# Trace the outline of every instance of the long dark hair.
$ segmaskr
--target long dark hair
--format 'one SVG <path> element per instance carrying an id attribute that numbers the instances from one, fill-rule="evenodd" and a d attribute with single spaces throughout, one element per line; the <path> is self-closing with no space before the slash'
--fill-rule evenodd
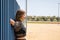
<path id="1" fill-rule="evenodd" d="M 16 21 L 20 21 L 20 18 L 23 17 L 21 16 L 25 14 L 25 11 L 21 10 L 17 10 L 15 19 Z"/>

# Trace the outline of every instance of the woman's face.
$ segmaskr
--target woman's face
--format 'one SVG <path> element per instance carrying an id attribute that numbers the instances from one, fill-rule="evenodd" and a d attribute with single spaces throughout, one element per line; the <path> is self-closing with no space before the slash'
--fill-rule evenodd
<path id="1" fill-rule="evenodd" d="M 26 16 L 24 15 L 26 14 L 22 15 L 21 19 L 22 17 L 22 20 L 24 20 Z"/>

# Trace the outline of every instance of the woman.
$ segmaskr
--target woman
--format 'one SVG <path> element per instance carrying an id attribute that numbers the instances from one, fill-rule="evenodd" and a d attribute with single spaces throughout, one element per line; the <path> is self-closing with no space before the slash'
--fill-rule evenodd
<path id="1" fill-rule="evenodd" d="M 14 30 L 15 38 L 15 40 L 27 40 L 24 38 L 26 35 L 26 29 L 23 24 L 22 22 L 24 21 L 25 17 L 25 11 L 21 10 L 19 10 L 16 12 L 16 16 L 15 20 L 12 20 L 11 18 L 10 23 L 11 24 Z"/>

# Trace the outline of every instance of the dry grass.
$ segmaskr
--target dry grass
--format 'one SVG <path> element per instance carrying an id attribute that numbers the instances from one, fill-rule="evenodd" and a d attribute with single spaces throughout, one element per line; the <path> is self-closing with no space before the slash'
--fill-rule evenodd
<path id="1" fill-rule="evenodd" d="M 26 35 L 27 40 L 60 40 L 60 24 L 37 24 L 27 23 L 27 37 Z"/>
<path id="2" fill-rule="evenodd" d="M 26 23 L 31 23 L 35 24 L 33 23 L 37 24 L 35 23 L 40 24 L 60 24 L 60 22 L 53 21 L 55 22 L 47 21 L 29 21 Z"/>

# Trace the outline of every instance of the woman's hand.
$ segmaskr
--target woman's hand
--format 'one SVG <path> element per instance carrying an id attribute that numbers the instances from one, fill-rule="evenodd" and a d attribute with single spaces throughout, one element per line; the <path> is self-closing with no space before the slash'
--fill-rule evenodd
<path id="1" fill-rule="evenodd" d="M 10 23 L 13 27 L 15 23 L 16 22 L 12 19 L 10 19 Z"/>

